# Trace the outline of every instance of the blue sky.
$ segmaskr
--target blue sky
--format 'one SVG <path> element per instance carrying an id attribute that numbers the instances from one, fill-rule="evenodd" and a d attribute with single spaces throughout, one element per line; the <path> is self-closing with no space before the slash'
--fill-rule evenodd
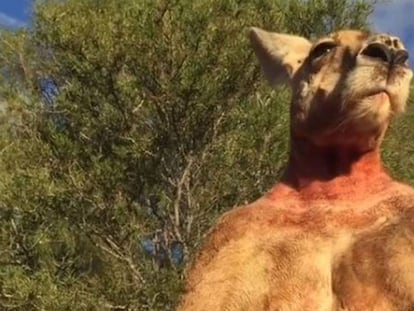
<path id="1" fill-rule="evenodd" d="M 12 28 L 16 28 L 21 27 L 27 25 L 30 21 L 31 12 L 30 12 L 32 0 L 0 0 L 0 25 Z"/>
<path id="2" fill-rule="evenodd" d="M 378 5 L 371 19 L 374 29 L 378 31 L 391 33 L 400 36 L 410 51 L 414 58 L 414 0 L 395 0 L 386 2 Z M 0 0 L 0 25 L 13 28 L 16 28 L 30 24 L 31 6 L 32 0 Z"/>

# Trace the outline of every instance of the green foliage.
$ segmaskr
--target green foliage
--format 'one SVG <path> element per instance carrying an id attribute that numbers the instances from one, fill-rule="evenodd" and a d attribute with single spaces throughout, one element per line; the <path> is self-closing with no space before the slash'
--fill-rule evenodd
<path id="1" fill-rule="evenodd" d="M 204 234 L 219 214 L 235 205 L 255 199 L 276 181 L 286 160 L 289 93 L 284 89 L 271 91 L 262 78 L 246 36 L 248 27 L 253 25 L 276 31 L 297 32 L 311 36 L 341 27 L 364 27 L 376 1 L 343 1 L 183 0 L 179 1 L 87 0 L 37 1 L 33 29 L 16 32 L 2 31 L 0 54 L 1 77 L 0 96 L 6 111 L 3 115 L 0 138 L 0 310 L 173 310 L 181 289 L 184 268 L 191 259 Z M 171 247 L 175 243 L 183 245 L 185 256 L 184 264 L 175 265 Z M 52 100 L 44 90 L 45 78 L 56 84 L 60 94 Z M 390 152 L 386 156 L 390 164 L 402 159 L 409 165 L 409 153 Z M 143 249 L 144 241 L 155 244 L 154 257 Z M 395 134 L 410 133 L 404 119 Z M 398 139 L 389 139 L 390 151 L 398 144 Z M 396 173 L 410 179 L 406 172 L 393 168 Z"/>
<path id="2" fill-rule="evenodd" d="M 414 159 L 412 155 L 414 151 L 414 147 L 411 142 L 414 140 L 414 133 L 412 127 L 414 119 L 414 99 L 412 95 L 407 104 L 407 111 L 403 114 L 397 117 L 395 121 L 392 123 L 384 142 L 382 152 L 386 166 L 395 177 L 403 181 L 413 184 L 414 182 L 414 171 L 411 169 L 414 164 Z"/>

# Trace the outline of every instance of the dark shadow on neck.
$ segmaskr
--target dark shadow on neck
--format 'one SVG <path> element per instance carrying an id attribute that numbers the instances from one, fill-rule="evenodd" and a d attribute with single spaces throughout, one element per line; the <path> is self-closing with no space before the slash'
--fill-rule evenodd
<path id="1" fill-rule="evenodd" d="M 291 148 L 288 165 L 280 181 L 296 189 L 305 188 L 308 184 L 316 181 L 328 183 L 339 177 L 349 177 L 350 182 L 361 180 L 370 176 L 374 177 L 377 174 L 383 175 L 385 174 L 380 155 L 379 146 L 370 150 L 361 151 L 356 148 L 349 146 L 332 145 L 328 146 L 317 146 L 308 140 L 294 137 L 291 141 Z"/>

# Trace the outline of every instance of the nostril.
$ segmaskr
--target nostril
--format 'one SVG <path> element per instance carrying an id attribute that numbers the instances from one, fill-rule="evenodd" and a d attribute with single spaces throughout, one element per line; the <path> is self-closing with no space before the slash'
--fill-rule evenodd
<path id="1" fill-rule="evenodd" d="M 377 43 L 375 43 L 368 45 L 361 53 L 361 54 L 369 57 L 376 58 L 389 63 L 392 61 L 390 51 L 386 47 L 381 44 Z"/>
<path id="2" fill-rule="evenodd" d="M 399 50 L 395 52 L 393 62 L 395 64 L 403 64 L 407 61 L 409 57 L 409 53 L 405 50 Z"/>

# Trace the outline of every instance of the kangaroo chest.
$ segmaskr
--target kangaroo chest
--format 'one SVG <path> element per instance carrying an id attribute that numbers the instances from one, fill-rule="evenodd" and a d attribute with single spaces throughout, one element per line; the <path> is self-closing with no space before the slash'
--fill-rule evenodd
<path id="1" fill-rule="evenodd" d="M 362 310 L 385 311 L 414 310 L 414 213 L 410 208 L 398 210 L 396 202 L 384 201 L 372 205 L 363 206 L 358 210 L 348 207 L 339 208 L 335 210 L 323 205 L 304 212 L 283 211 L 276 217 L 268 220 L 268 225 L 273 225 L 274 233 L 262 248 L 270 259 L 269 276 L 269 310 L 326 310 L 351 311 Z M 286 305 L 285 309 L 277 309 L 281 305 Z"/>

